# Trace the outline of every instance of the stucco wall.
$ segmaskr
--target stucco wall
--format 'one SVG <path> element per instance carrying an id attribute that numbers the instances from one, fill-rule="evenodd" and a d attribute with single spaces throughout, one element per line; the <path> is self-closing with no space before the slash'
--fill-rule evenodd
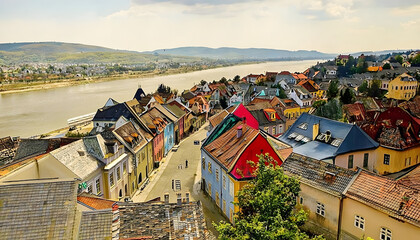
<path id="1" fill-rule="evenodd" d="M 348 160 L 350 155 L 353 155 L 353 168 L 351 169 L 356 169 L 356 167 L 358 167 L 363 168 L 364 158 L 364 154 L 366 153 L 370 154 L 368 156 L 368 170 L 373 171 L 376 161 L 377 157 L 376 153 L 376 149 L 372 149 L 370 150 L 366 150 L 355 152 L 348 153 L 336 156 L 335 161 L 335 165 L 348 169 Z"/>
<path id="2" fill-rule="evenodd" d="M 377 159 L 375 163 L 375 168 L 379 174 L 392 173 L 396 172 L 420 162 L 420 148 L 419 146 L 411 148 L 401 151 L 390 149 L 381 146 L 377 148 Z M 389 154 L 390 158 L 389 165 L 384 165 L 384 154 Z M 405 165 L 405 159 L 411 156 L 411 165 Z"/>
<path id="3" fill-rule="evenodd" d="M 420 235 L 420 229 L 409 223 L 396 220 L 381 212 L 361 203 L 346 197 L 343 202 L 342 233 L 340 239 L 358 239 L 370 237 L 374 239 L 380 239 L 380 231 L 382 227 L 388 228 L 392 234 L 392 239 L 418 239 Z M 365 228 L 362 230 L 354 226 L 355 215 L 359 215 L 365 219 Z"/>

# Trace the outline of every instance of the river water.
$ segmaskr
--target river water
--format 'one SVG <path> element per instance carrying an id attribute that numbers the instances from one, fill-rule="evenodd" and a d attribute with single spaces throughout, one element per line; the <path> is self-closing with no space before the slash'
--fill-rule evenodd
<path id="1" fill-rule="evenodd" d="M 307 60 L 303 61 L 286 61 L 234 66 L 173 75 L 152 77 L 148 78 L 137 78 L 118 80 L 74 86 L 28 92 L 8 94 L 0 94 L 0 137 L 11 136 L 16 136 L 27 137 L 48 132 L 52 130 L 67 126 L 67 119 L 78 116 L 94 112 L 105 104 L 106 100 L 111 97 L 120 102 L 132 99 L 139 85 L 143 88 L 146 93 L 155 91 L 160 83 L 167 85 L 174 89 L 182 90 L 191 88 L 195 83 L 199 83 L 202 79 L 208 81 L 219 80 L 223 77 L 232 79 L 236 74 L 242 77 L 251 73 L 255 74 L 264 73 L 267 71 L 276 71 L 278 72 L 286 70 L 291 72 L 302 71 L 315 64 L 319 60 Z"/>

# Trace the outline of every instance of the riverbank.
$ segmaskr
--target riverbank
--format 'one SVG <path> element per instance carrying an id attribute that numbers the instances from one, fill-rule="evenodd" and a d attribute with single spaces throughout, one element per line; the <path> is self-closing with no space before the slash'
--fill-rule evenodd
<path id="1" fill-rule="evenodd" d="M 63 79 L 51 80 L 43 80 L 35 81 L 24 83 L 20 83 L 4 84 L 0 85 L 0 94 L 9 94 L 33 91 L 50 89 L 73 86 L 87 84 L 95 83 L 118 80 L 134 78 L 144 78 L 160 76 L 173 75 L 212 69 L 220 68 L 238 65 L 245 65 L 259 63 L 264 63 L 262 62 L 245 62 L 234 64 L 236 63 L 222 65 L 210 66 L 183 67 L 176 69 L 159 70 L 149 71 L 142 71 L 111 75 L 112 76 L 98 76 L 82 78 Z"/>

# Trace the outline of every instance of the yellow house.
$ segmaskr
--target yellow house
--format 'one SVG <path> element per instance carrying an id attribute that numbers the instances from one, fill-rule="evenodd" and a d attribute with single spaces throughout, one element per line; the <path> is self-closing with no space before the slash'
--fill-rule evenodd
<path id="1" fill-rule="evenodd" d="M 408 100 L 414 97 L 416 94 L 418 86 L 418 81 L 414 78 L 408 74 L 404 73 L 389 82 L 388 87 L 388 91 L 386 95 L 385 95 L 387 98 L 401 100 Z"/>
<path id="2" fill-rule="evenodd" d="M 127 123 L 114 130 L 113 132 L 117 140 L 123 144 L 130 154 L 129 169 L 128 168 L 129 176 L 129 186 L 124 186 L 129 196 L 133 196 L 137 189 L 141 189 L 145 187 L 145 183 L 147 182 L 149 175 L 153 169 L 153 162 L 152 143 L 153 137 L 148 133 L 140 127 L 136 128 L 132 122 L 127 122 Z"/>
<path id="3" fill-rule="evenodd" d="M 339 239 L 365 239 L 369 237 L 373 239 L 383 239 L 387 240 L 396 239 L 418 239 L 420 235 L 420 198 L 419 190 L 398 181 L 385 177 L 379 176 L 373 173 L 361 170 L 357 177 L 345 193 L 346 198 L 343 201 L 341 224 L 341 229 Z"/>
<path id="4" fill-rule="evenodd" d="M 340 221 L 340 213 L 342 210 L 343 193 L 357 172 L 337 167 L 331 164 L 295 154 L 291 154 L 282 165 L 285 175 L 296 177 L 300 179 L 300 186 L 301 190 L 297 199 L 297 208 L 305 210 L 308 214 L 308 220 L 302 228 L 314 234 L 322 234 L 328 239 L 336 239 L 339 237 Z"/>

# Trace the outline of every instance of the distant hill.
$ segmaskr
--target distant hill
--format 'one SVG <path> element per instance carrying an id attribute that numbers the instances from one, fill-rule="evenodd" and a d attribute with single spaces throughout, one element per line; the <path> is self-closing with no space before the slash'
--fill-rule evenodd
<path id="1" fill-rule="evenodd" d="M 351 53 L 350 55 L 355 56 L 360 56 L 361 54 L 368 55 L 375 55 L 379 56 L 380 55 L 385 55 L 395 53 L 401 53 L 406 52 L 411 50 L 384 50 L 382 51 L 363 51 L 355 53 Z"/>
<path id="2" fill-rule="evenodd" d="M 282 50 L 259 48 L 248 48 L 244 49 L 238 48 L 230 48 L 226 47 L 220 48 L 194 47 L 179 47 L 181 48 L 165 49 L 161 49 L 153 51 L 145 52 L 144 53 L 151 53 L 161 55 L 176 55 L 181 56 L 202 57 L 214 59 L 233 60 L 289 60 L 298 59 L 302 60 L 307 59 L 327 59 L 332 58 L 336 56 L 336 54 L 329 54 L 323 53 L 316 51 L 310 51 L 304 50 L 294 51 Z"/>
<path id="3" fill-rule="evenodd" d="M 192 57 L 159 56 L 151 54 L 147 54 L 133 51 L 119 50 L 96 46 L 72 43 L 54 42 L 26 42 L 22 43 L 6 43 L 0 44 L 0 64 L 33 63 L 64 63 L 79 64 L 114 63 L 137 64 L 160 61 L 161 62 L 167 62 L 171 61 L 176 62 L 188 62 L 200 60 L 200 58 Z"/>

